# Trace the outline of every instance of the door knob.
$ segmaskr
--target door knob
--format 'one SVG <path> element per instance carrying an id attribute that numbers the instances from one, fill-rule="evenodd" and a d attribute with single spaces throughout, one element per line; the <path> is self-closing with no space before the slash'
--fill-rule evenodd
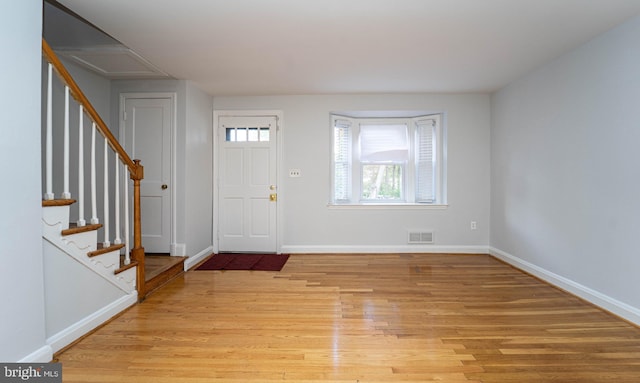
<path id="1" fill-rule="evenodd" d="M 270 194 L 270 201 L 275 202 L 277 201 L 277 194 L 273 193 L 274 194 Z"/>
<path id="2" fill-rule="evenodd" d="M 164 184 L 161 186 L 162 191 L 163 190 L 164 190 L 168 188 L 168 185 Z"/>

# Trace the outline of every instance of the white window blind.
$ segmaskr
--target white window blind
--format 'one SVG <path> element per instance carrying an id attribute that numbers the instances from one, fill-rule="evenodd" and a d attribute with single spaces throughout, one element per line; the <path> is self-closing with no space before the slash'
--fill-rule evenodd
<path id="1" fill-rule="evenodd" d="M 435 201 L 435 184 L 434 180 L 435 174 L 436 157 L 435 142 L 435 120 L 416 120 L 416 202 L 429 203 Z"/>
<path id="2" fill-rule="evenodd" d="M 408 161 L 409 151 L 408 134 L 406 125 L 360 125 L 360 162 L 388 162 L 393 163 L 404 162 Z"/>
<path id="3" fill-rule="evenodd" d="M 351 164 L 352 154 L 351 125 L 350 121 L 337 119 L 334 122 L 334 174 L 334 200 L 339 201 L 345 201 L 350 199 L 351 191 Z"/>

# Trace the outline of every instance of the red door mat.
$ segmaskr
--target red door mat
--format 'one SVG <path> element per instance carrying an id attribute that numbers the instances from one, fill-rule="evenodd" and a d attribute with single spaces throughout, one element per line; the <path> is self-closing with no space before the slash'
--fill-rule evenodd
<path id="1" fill-rule="evenodd" d="M 216 254 L 199 266 L 196 270 L 248 270 L 271 271 L 280 271 L 289 258 L 289 254 L 255 254 L 251 253 L 243 254 L 224 253 L 220 254 Z"/>

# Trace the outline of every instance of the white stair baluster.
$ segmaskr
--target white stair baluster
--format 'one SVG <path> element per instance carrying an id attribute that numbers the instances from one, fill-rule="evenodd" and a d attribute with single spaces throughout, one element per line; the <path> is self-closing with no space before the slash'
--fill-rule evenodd
<path id="1" fill-rule="evenodd" d="M 54 200 L 53 187 L 53 159 L 52 116 L 52 64 L 48 64 L 47 94 L 46 115 L 46 146 L 45 150 L 46 162 L 45 166 L 46 168 L 46 189 L 44 197 L 45 200 Z"/>
<path id="2" fill-rule="evenodd" d="M 120 180 L 119 179 L 119 175 L 120 161 L 118 153 L 116 151 L 115 156 L 115 184 L 114 189 L 115 193 L 114 198 L 115 196 L 115 215 L 114 219 L 115 223 L 115 235 L 114 244 L 121 244 L 120 231 L 120 193 L 121 193 L 119 185 Z"/>
<path id="3" fill-rule="evenodd" d="M 104 207 L 104 216 L 103 220 L 104 224 L 104 241 L 103 243 L 104 247 L 109 247 L 111 244 L 109 238 L 109 201 L 108 176 L 108 154 L 109 148 L 107 139 L 105 137 L 104 144 L 104 158 L 103 162 L 104 166 L 104 191 L 103 195 Z"/>
<path id="4" fill-rule="evenodd" d="M 77 226 L 81 227 L 86 225 L 86 221 L 84 218 L 84 156 L 83 147 L 84 143 L 83 132 L 83 106 L 79 104 L 79 121 L 78 142 L 79 142 L 78 151 L 78 212 L 79 218 L 77 222 Z"/>
<path id="5" fill-rule="evenodd" d="M 98 224 L 99 220 L 97 216 L 97 207 L 96 184 L 96 129 L 97 131 L 95 122 L 92 123 L 91 150 L 91 194 L 92 216 L 90 222 L 92 224 Z"/>
<path id="6" fill-rule="evenodd" d="M 71 199 L 69 180 L 69 122 L 69 87 L 65 85 L 65 89 L 64 96 L 65 94 L 64 105 L 64 122 L 63 129 L 64 127 L 63 138 L 63 186 L 62 199 Z"/>
<path id="7" fill-rule="evenodd" d="M 124 182 L 124 188 L 123 192 L 124 200 L 124 216 L 125 214 L 124 223 L 125 228 L 124 231 L 125 255 L 125 262 L 124 260 L 125 265 L 130 264 L 130 247 L 129 234 L 130 236 L 129 229 L 129 200 L 128 187 L 129 181 L 128 177 L 125 177 Z M 126 171 L 125 174 L 129 174 Z"/>

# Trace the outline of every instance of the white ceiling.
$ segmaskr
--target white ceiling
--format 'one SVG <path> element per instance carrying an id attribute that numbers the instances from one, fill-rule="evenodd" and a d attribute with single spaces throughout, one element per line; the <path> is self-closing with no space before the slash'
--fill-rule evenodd
<path id="1" fill-rule="evenodd" d="M 173 77 L 190 80 L 212 95 L 338 94 L 342 93 L 492 92 L 550 60 L 640 13 L 640 0 L 246 0 L 112 0 L 106 1 L 58 0 L 65 6 L 94 24 Z"/>

